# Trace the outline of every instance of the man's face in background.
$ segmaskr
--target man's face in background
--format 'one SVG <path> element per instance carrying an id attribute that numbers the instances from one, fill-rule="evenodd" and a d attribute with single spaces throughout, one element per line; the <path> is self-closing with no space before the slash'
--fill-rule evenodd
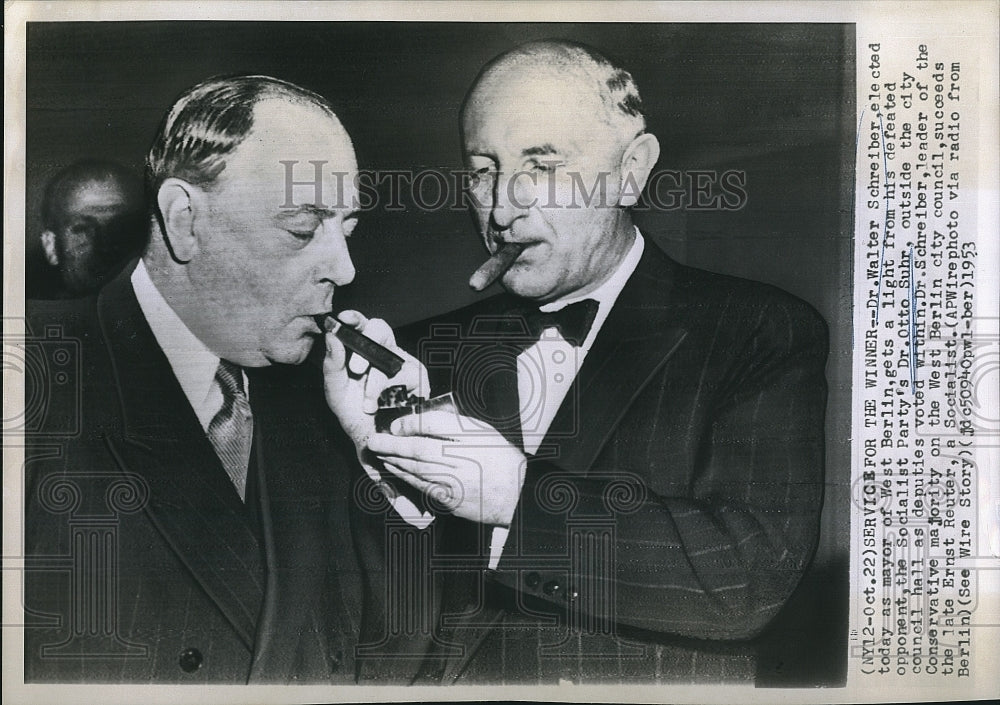
<path id="1" fill-rule="evenodd" d="M 622 209 L 617 206 L 622 187 L 621 159 L 627 144 L 613 127 L 600 117 L 606 112 L 595 87 L 578 78 L 562 76 L 553 71 L 510 68 L 486 75 L 474 88 L 463 112 L 463 144 L 467 168 L 473 171 L 471 193 L 477 205 L 473 209 L 483 241 L 492 254 L 505 242 L 527 243 L 527 247 L 501 280 L 505 288 L 518 295 L 545 301 L 591 290 L 610 274 L 617 262 L 612 241 L 620 228 Z"/>
<path id="2" fill-rule="evenodd" d="M 273 362 L 293 364 L 303 362 L 320 331 L 311 317 L 330 311 L 335 288 L 352 282 L 355 272 L 346 241 L 356 225 L 354 182 L 357 166 L 352 143 L 338 120 L 316 108 L 271 98 L 254 106 L 254 126 L 243 142 L 225 159 L 226 166 L 216 182 L 203 189 L 195 188 L 193 228 L 198 247 L 184 271 L 201 304 L 197 320 L 188 323 L 194 332 L 216 354 L 243 366 L 260 366 Z M 325 160 L 320 203 L 312 184 L 292 189 L 294 207 L 289 207 L 284 161 L 295 161 L 294 180 L 315 175 L 311 160 Z"/>
<path id="3" fill-rule="evenodd" d="M 68 192 L 62 202 L 55 204 L 58 225 L 42 234 L 42 241 L 48 262 L 58 268 L 65 288 L 73 295 L 84 295 L 96 291 L 115 275 L 129 258 L 137 254 L 145 242 L 145 207 L 140 190 L 130 188 L 114 179 L 96 179 L 83 182 Z"/>

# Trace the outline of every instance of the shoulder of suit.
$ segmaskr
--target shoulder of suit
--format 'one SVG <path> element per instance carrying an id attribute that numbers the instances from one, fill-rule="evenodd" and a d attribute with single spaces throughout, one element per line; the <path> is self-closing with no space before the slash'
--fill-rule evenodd
<path id="1" fill-rule="evenodd" d="M 26 319 L 31 335 L 38 335 L 41 331 L 36 331 L 35 328 L 53 325 L 78 328 L 91 322 L 96 316 L 96 294 L 83 298 L 50 300 L 30 299 L 25 301 L 25 311 Z"/>
<path id="2" fill-rule="evenodd" d="M 699 300 L 705 307 L 736 306 L 747 311 L 770 309 L 781 311 L 805 321 L 813 320 L 822 321 L 822 317 L 810 303 L 776 286 L 753 280 L 709 271 L 674 263 L 676 267 L 676 279 L 677 289 L 689 298 Z"/>
<path id="3" fill-rule="evenodd" d="M 682 326 L 691 330 L 701 329 L 707 336 L 722 336 L 726 344 L 740 349 L 751 338 L 764 348 L 812 349 L 824 352 L 828 347 L 829 332 L 826 322 L 813 306 L 802 299 L 778 287 L 757 281 L 707 271 L 674 263 L 673 306 L 680 309 L 679 318 Z"/>
<path id="4" fill-rule="evenodd" d="M 25 316 L 24 333 L 26 338 L 33 341 L 46 343 L 61 340 L 70 340 L 74 346 L 90 348 L 100 345 L 104 338 L 99 320 L 96 294 L 80 299 L 43 300 L 26 300 L 25 305 Z M 87 359 L 95 363 L 93 352 L 87 354 Z"/>

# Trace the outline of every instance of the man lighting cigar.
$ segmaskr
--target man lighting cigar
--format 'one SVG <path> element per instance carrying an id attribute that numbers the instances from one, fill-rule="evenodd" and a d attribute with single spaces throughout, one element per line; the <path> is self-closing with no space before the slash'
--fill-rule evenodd
<path id="1" fill-rule="evenodd" d="M 429 680 L 488 682 L 743 680 L 753 677 L 752 651 L 739 643 L 759 632 L 784 604 L 807 567 L 816 546 L 822 495 L 826 325 L 809 305 L 774 287 L 688 268 L 670 259 L 636 229 L 630 212 L 659 156 L 659 142 L 646 131 L 642 104 L 632 75 L 589 48 L 555 40 L 526 44 L 496 58 L 483 69 L 463 104 L 461 127 L 477 224 L 491 258 L 470 283 L 481 288 L 498 272 L 504 293 L 398 332 L 400 343 L 427 364 L 433 393 L 453 392 L 460 414 L 437 411 L 404 417 L 367 444 L 398 477 L 430 495 L 439 508 L 447 586 L 441 643 L 462 645 L 459 657 L 439 658 L 424 673 Z"/>
<path id="2" fill-rule="evenodd" d="M 329 323 L 323 372 L 302 363 L 321 334 L 337 288 L 351 282 L 356 272 L 346 243 L 359 218 L 351 191 L 305 189 L 290 204 L 282 160 L 323 160 L 346 175 L 358 172 L 352 142 L 326 99 L 295 85 L 262 75 L 209 80 L 186 91 L 169 110 L 147 155 L 147 186 L 152 198 L 148 245 L 141 259 L 91 298 L 74 302 L 29 302 L 27 314 L 40 351 L 52 350 L 51 376 L 29 377 L 27 399 L 48 395 L 43 422 L 26 455 L 25 604 L 28 615 L 42 615 L 25 628 L 25 679 L 31 682 L 350 683 L 375 676 L 409 680 L 417 662 L 395 658 L 386 620 L 383 516 L 363 509 L 354 498 L 370 481 L 356 465 L 357 450 L 374 430 L 373 412 L 387 376 L 347 352 Z M 393 348 L 392 333 L 383 321 L 344 311 L 340 321 Z M 397 350 L 404 362 L 391 381 L 416 390 L 422 373 L 414 359 Z M 381 645 L 377 663 L 355 658 L 361 642 Z"/>

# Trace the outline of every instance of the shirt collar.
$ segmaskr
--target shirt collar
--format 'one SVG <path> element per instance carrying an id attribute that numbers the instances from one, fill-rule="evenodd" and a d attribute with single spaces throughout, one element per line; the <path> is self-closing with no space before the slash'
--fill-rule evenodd
<path id="1" fill-rule="evenodd" d="M 186 326 L 153 283 L 141 258 L 131 276 L 131 282 L 140 307 L 160 347 L 163 351 L 186 397 L 205 429 L 218 409 L 214 407 L 211 393 L 220 358 L 210 351 Z"/>
<path id="2" fill-rule="evenodd" d="M 572 295 L 549 302 L 539 307 L 541 311 L 549 312 L 558 310 L 578 301 L 590 299 L 596 300 L 599 306 L 593 325 L 581 347 L 586 350 L 590 348 L 598 332 L 628 280 L 636 269 L 644 250 L 644 240 L 638 228 L 634 226 L 635 230 L 635 238 L 630 249 L 610 277 L 603 282 L 596 290 L 584 295 Z"/>

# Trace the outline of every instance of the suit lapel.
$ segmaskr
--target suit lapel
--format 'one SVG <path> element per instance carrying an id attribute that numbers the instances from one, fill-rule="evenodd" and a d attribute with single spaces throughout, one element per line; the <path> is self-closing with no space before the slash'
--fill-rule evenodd
<path id="1" fill-rule="evenodd" d="M 688 333 L 674 321 L 673 311 L 675 263 L 648 241 L 643 255 L 600 330 L 575 380 L 548 430 L 539 452 L 556 453 L 553 463 L 577 475 L 586 473 L 635 398 L 681 344 Z"/>
<path id="2" fill-rule="evenodd" d="M 120 434 L 107 434 L 107 444 L 122 470 L 141 476 L 149 491 L 144 511 L 183 564 L 233 626 L 249 649 L 253 648 L 256 620 L 264 589 L 260 549 L 248 517 L 142 313 L 131 286 L 128 269 L 98 295 L 98 317 L 109 352 L 122 411 L 123 427 Z"/>

